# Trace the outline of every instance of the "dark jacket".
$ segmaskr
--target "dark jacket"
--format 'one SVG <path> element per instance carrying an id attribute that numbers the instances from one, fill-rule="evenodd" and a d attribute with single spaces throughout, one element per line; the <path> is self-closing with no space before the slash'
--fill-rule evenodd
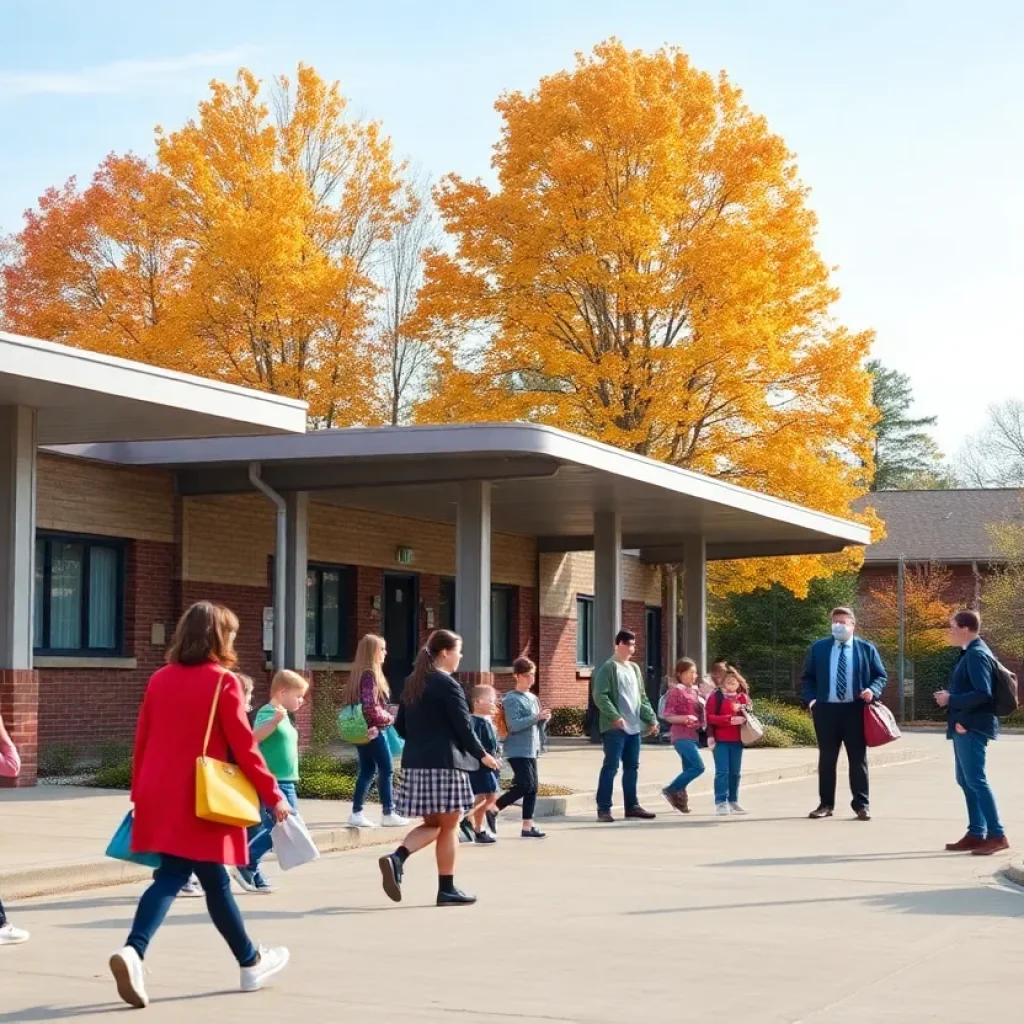
<path id="1" fill-rule="evenodd" d="M 828 701 L 830 690 L 830 665 L 831 653 L 835 642 L 832 636 L 812 643 L 806 657 L 802 673 L 802 699 L 806 705 L 815 700 L 823 702 Z M 866 689 L 872 690 L 877 698 L 881 695 L 887 681 L 887 676 L 876 646 L 854 635 L 853 642 L 853 675 L 851 681 L 854 699 L 859 699 L 859 694 Z"/>
<path id="2" fill-rule="evenodd" d="M 405 739 L 402 761 L 402 769 L 456 769 L 469 772 L 480 768 L 479 761 L 486 753 L 476 735 L 464 690 L 449 674 L 434 670 L 427 675 L 424 690 L 419 700 L 410 703 L 403 696 L 395 722 L 396 731 Z"/>
<path id="3" fill-rule="evenodd" d="M 991 650 L 983 640 L 976 638 L 962 651 L 954 667 L 949 687 L 949 702 L 947 716 L 947 738 L 953 738 L 955 724 L 959 723 L 969 730 L 981 733 L 990 739 L 997 739 L 999 731 L 999 723 L 994 711 L 992 684 L 993 670 L 993 656 Z"/>

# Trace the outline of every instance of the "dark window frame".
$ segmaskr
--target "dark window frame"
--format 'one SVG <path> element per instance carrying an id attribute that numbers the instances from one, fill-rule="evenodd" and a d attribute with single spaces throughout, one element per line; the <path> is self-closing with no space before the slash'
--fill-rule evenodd
<path id="1" fill-rule="evenodd" d="M 123 657 L 125 652 L 126 625 L 125 617 L 127 578 L 127 540 L 98 535 L 36 529 L 35 543 L 43 542 L 43 601 L 42 646 L 32 648 L 34 657 L 107 658 Z M 82 572 L 82 588 L 80 608 L 80 636 L 88 645 L 90 602 L 90 572 L 91 550 L 96 547 L 114 550 L 117 560 L 117 590 L 115 596 L 115 642 L 113 647 L 93 648 L 86 646 L 75 648 L 56 648 L 49 644 L 51 631 L 52 547 L 53 543 L 80 544 L 83 549 Z M 36 626 L 33 618 L 33 641 Z"/>
<path id="2" fill-rule="evenodd" d="M 577 668 L 584 669 L 593 669 L 595 658 L 594 631 L 594 595 L 576 594 L 577 625 L 577 644 L 575 653 Z M 587 660 L 580 660 L 581 638 L 584 651 Z M 586 617 L 581 615 L 581 610 L 584 606 L 590 610 Z M 585 621 L 585 629 L 582 625 Z"/>
<path id="3" fill-rule="evenodd" d="M 490 636 L 491 656 L 491 667 L 507 668 L 511 666 L 515 659 L 515 631 L 514 627 L 515 613 L 516 587 L 512 585 L 492 583 L 490 589 L 491 611 Z M 499 592 L 504 593 L 506 597 L 505 629 L 507 650 L 504 656 L 499 657 L 496 652 L 495 638 L 494 595 Z"/>
<path id="4" fill-rule="evenodd" d="M 356 567 L 351 565 L 308 561 L 306 569 L 307 581 L 310 572 L 316 573 L 315 592 L 317 596 L 314 632 L 314 653 L 310 654 L 307 647 L 306 661 L 313 663 L 348 663 L 354 658 L 356 643 L 356 630 L 353 625 L 353 610 L 355 605 Z M 337 655 L 330 656 L 318 653 L 322 649 L 323 637 L 323 572 L 339 572 L 338 636 L 340 649 Z"/>

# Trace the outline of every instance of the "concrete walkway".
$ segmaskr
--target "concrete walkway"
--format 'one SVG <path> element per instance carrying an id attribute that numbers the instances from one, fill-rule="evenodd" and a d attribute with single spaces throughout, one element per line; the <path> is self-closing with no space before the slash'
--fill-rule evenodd
<path id="1" fill-rule="evenodd" d="M 737 1024 L 834 1024 L 1008 1021 L 1020 1016 L 1019 946 L 1024 929 L 1024 894 L 1000 880 L 1006 858 L 983 859 L 941 852 L 965 828 L 962 799 L 954 784 L 949 747 L 934 745 L 932 757 L 873 772 L 873 822 L 858 823 L 845 813 L 818 823 L 805 819 L 815 795 L 812 779 L 749 788 L 740 794 L 752 813 L 746 818 L 714 819 L 706 802 L 690 817 L 660 813 L 657 822 L 598 825 L 588 816 L 550 823 L 546 842 L 520 841 L 508 825 L 498 846 L 461 848 L 459 882 L 481 897 L 477 907 L 444 912 L 432 906 L 435 877 L 429 854 L 410 860 L 404 903 L 392 905 L 381 894 L 374 849 L 334 855 L 278 879 L 278 895 L 246 898 L 241 904 L 255 939 L 289 945 L 294 961 L 269 990 L 253 996 L 236 995 L 237 974 L 200 901 L 179 900 L 147 958 L 152 1003 L 145 1020 L 206 1022 L 346 1021 L 428 1024 L 503 1021 L 621 1024 L 636 1021 L 719 1020 Z M 106 957 L 124 940 L 141 886 L 129 886 L 13 903 L 11 917 L 34 932 L 31 944 L 0 950 L 0 1024 L 66 1020 L 98 1022 L 121 1010 L 106 970 Z M 990 771 L 1011 837 L 1024 837 L 1024 739 L 1010 738 L 993 746 Z"/>

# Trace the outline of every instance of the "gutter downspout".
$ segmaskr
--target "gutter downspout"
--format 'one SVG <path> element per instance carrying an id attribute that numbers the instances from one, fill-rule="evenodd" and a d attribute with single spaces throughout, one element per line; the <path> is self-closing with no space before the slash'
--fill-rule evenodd
<path id="1" fill-rule="evenodd" d="M 285 499 L 261 478 L 261 463 L 251 462 L 248 469 L 248 478 L 251 484 L 276 506 L 276 541 L 274 565 L 272 667 L 275 672 L 284 668 L 285 658 L 285 609 L 287 570 L 286 559 L 287 537 L 287 516 Z"/>

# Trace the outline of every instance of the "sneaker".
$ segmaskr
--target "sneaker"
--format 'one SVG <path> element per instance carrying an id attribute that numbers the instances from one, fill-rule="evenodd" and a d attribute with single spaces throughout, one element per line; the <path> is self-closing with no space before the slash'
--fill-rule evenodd
<path id="1" fill-rule="evenodd" d="M 127 946 L 111 956 L 109 962 L 110 969 L 116 982 L 118 994 L 124 1002 L 136 1008 L 144 1008 L 148 1006 L 149 998 L 145 988 L 144 970 L 142 961 L 135 949 Z"/>
<path id="2" fill-rule="evenodd" d="M 546 838 L 546 833 L 538 829 L 534 826 L 527 830 L 521 830 L 521 837 L 529 839 L 541 839 Z"/>
<path id="3" fill-rule="evenodd" d="M 254 966 L 240 968 L 240 986 L 242 992 L 252 992 L 261 989 L 268 980 L 286 967 L 290 958 L 289 950 L 284 947 L 265 948 L 261 946 L 258 951 L 259 959 Z"/>
<path id="4" fill-rule="evenodd" d="M 378 862 L 382 877 L 382 882 L 384 890 L 390 899 L 395 902 L 400 902 L 402 898 L 401 884 L 404 870 L 402 862 L 394 853 L 380 858 Z"/>
<path id="5" fill-rule="evenodd" d="M 396 813 L 392 812 L 383 816 L 381 823 L 382 827 L 404 827 L 410 824 L 410 820 Z"/>
<path id="6" fill-rule="evenodd" d="M 376 824 L 367 817 L 363 811 L 358 812 L 353 812 L 348 819 L 347 824 L 359 828 L 376 828 Z"/>
<path id="7" fill-rule="evenodd" d="M 0 928 L 0 946 L 7 945 L 21 944 L 28 941 L 30 937 L 30 933 L 26 930 L 18 928 L 8 923 Z"/>
<path id="8" fill-rule="evenodd" d="M 720 803 L 715 805 L 715 811 L 716 815 L 721 816 L 727 816 L 729 813 L 729 805 L 726 803 Z"/>
<path id="9" fill-rule="evenodd" d="M 261 871 L 256 871 L 253 876 L 254 885 L 255 887 L 254 891 L 259 894 L 271 894 L 275 892 L 275 888 L 271 882 L 263 875 Z"/>
<path id="10" fill-rule="evenodd" d="M 740 803 L 736 801 L 729 802 L 729 808 L 733 814 L 741 815 L 745 815 L 749 813 Z"/>
<path id="11" fill-rule="evenodd" d="M 437 906 L 463 906 L 475 904 L 477 897 L 467 894 L 457 889 L 450 892 L 438 891 L 436 902 Z"/>
<path id="12" fill-rule="evenodd" d="M 497 843 L 497 839 L 488 832 L 486 831 L 480 831 L 475 833 L 474 837 L 474 841 L 476 844 L 489 845 Z"/>
<path id="13" fill-rule="evenodd" d="M 257 892 L 257 887 L 255 879 L 256 872 L 246 867 L 236 866 L 232 873 L 234 878 L 245 892 L 252 893 Z"/>
<path id="14" fill-rule="evenodd" d="M 179 891 L 179 895 L 185 897 L 202 897 L 206 894 L 197 880 L 193 875 Z"/>

